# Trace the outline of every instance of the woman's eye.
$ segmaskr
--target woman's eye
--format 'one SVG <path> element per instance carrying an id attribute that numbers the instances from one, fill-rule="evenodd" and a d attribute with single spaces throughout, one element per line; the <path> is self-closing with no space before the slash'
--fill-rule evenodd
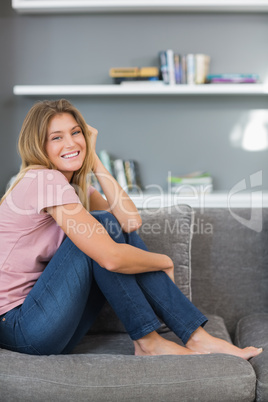
<path id="1" fill-rule="evenodd" d="M 57 137 L 53 137 L 52 140 L 52 141 L 57 140 L 61 139 L 60 138 L 58 135 Z"/>
<path id="2" fill-rule="evenodd" d="M 81 131 L 79 130 L 74 132 L 73 131 L 72 135 L 76 135 L 81 133 Z"/>

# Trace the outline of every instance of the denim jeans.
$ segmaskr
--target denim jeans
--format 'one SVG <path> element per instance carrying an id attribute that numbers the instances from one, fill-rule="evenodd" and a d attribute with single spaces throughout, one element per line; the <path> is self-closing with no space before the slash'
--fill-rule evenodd
<path id="1" fill-rule="evenodd" d="M 69 353 L 89 330 L 97 317 L 106 298 L 122 322 L 131 338 L 136 340 L 159 328 L 161 318 L 172 331 L 186 343 L 190 336 L 199 326 L 203 326 L 208 319 L 188 300 L 166 274 L 162 271 L 138 274 L 123 274 L 111 272 L 101 267 L 66 238 L 29 293 L 23 304 L 11 310 L 0 317 L 0 347 L 19 352 L 30 354 L 44 355 Z M 146 246 L 136 232 L 124 233 L 113 215 L 104 211 L 97 211 L 91 214 L 101 222 L 113 239 L 119 243 L 126 243 L 142 249 L 147 250 Z"/>

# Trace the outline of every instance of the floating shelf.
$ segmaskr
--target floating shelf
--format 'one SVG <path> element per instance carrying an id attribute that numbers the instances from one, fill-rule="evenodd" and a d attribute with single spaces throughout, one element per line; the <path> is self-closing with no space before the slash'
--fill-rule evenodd
<path id="1" fill-rule="evenodd" d="M 12 7 L 17 11 L 21 13 L 64 13 L 68 12 L 72 13 L 76 12 L 80 13 L 89 12 L 87 13 L 114 12 L 201 12 L 268 12 L 268 0 L 204 0 L 72 0 L 12 0 Z"/>
<path id="2" fill-rule="evenodd" d="M 197 194 L 177 196 L 171 193 L 149 193 L 145 192 L 139 195 L 130 195 L 137 208 L 142 209 L 160 208 L 175 205 L 186 204 L 198 209 L 204 210 L 208 208 L 228 208 L 230 211 L 236 208 L 268 208 L 268 192 L 259 191 L 258 194 L 245 193 L 235 194 L 232 196 L 227 192 L 214 192 L 206 194 Z"/>
<path id="3" fill-rule="evenodd" d="M 59 96 L 63 95 L 76 96 L 107 96 L 111 95 L 115 96 L 130 95 L 171 95 L 175 96 L 186 95 L 268 95 L 268 84 L 215 84 L 193 85 L 143 85 L 137 84 L 139 85 L 18 85 L 14 86 L 13 91 L 14 95 L 23 96 Z"/>

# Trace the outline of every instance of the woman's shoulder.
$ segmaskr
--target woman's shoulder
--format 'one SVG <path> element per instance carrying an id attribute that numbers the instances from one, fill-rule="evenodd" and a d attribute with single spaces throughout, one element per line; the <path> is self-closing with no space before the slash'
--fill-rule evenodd
<path id="1" fill-rule="evenodd" d="M 26 196 L 33 201 L 36 197 L 40 198 L 45 196 L 48 197 L 53 195 L 57 191 L 64 191 L 68 190 L 68 193 L 72 188 L 66 177 L 61 172 L 57 170 L 40 167 L 36 168 L 32 168 L 27 170 L 21 179 L 17 184 L 12 190 L 13 197 L 16 193 L 17 196 Z"/>
<path id="2" fill-rule="evenodd" d="M 26 171 L 24 178 L 25 177 L 28 178 L 32 178 L 43 177 L 49 179 L 47 180 L 59 179 L 64 180 L 62 181 L 68 182 L 67 178 L 65 177 L 63 173 L 56 169 L 51 169 L 44 167 L 33 167 Z"/>
<path id="3" fill-rule="evenodd" d="M 65 176 L 61 172 L 57 170 L 37 167 L 29 169 L 25 172 L 21 172 L 19 174 L 23 173 L 23 177 L 18 177 L 18 181 L 7 195 L 4 201 L 6 202 L 2 205 L 16 207 L 16 210 L 24 210 L 39 213 L 46 208 L 51 206 L 72 203 L 81 203 L 74 189 L 70 184 Z"/>
<path id="4" fill-rule="evenodd" d="M 44 185 L 49 185 L 49 183 L 52 187 L 53 185 L 70 186 L 70 184 L 64 174 L 59 171 L 55 169 L 42 168 L 38 167 L 39 168 L 32 168 L 28 170 L 27 171 L 22 179 L 22 181 L 27 181 L 42 187 Z"/>
<path id="5" fill-rule="evenodd" d="M 37 169 L 31 169 L 25 174 L 25 178 L 29 178 L 31 182 L 30 186 L 27 186 L 27 190 L 25 193 L 27 202 L 27 206 L 31 207 L 39 213 L 45 209 L 52 206 L 68 204 L 69 203 L 81 203 L 73 187 L 63 173 L 57 170 L 44 168 L 39 168 Z"/>

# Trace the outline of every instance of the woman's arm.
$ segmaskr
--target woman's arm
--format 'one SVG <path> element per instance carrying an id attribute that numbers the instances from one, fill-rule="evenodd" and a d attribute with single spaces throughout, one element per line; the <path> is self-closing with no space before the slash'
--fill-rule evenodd
<path id="1" fill-rule="evenodd" d="M 93 169 L 93 171 L 98 180 L 106 198 L 106 201 L 96 190 L 90 197 L 90 210 L 102 209 L 106 209 L 114 215 L 125 232 L 130 232 L 136 230 L 141 226 L 142 222 L 141 218 L 134 203 L 127 194 L 117 182 L 115 179 L 104 166 L 96 153 L 95 158 L 95 163 Z M 95 128 L 88 126 L 92 134 L 92 145 L 95 150 L 97 136 L 98 132 Z"/>
<path id="2" fill-rule="evenodd" d="M 133 274 L 145 272 L 164 270 L 173 280 L 173 262 L 168 256 L 161 254 L 145 251 L 127 244 L 120 244 L 115 242 L 109 235 L 103 226 L 88 212 L 79 204 L 71 204 L 67 205 L 47 208 L 48 213 L 53 217 L 58 224 L 77 247 L 94 260 L 102 267 L 111 271 L 127 274 Z"/>

